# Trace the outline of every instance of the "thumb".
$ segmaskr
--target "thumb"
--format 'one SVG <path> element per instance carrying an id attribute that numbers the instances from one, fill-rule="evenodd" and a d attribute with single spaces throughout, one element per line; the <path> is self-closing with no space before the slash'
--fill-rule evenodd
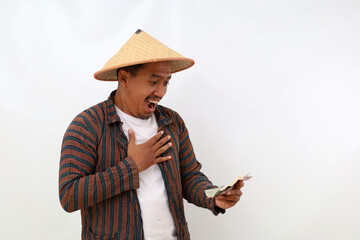
<path id="1" fill-rule="evenodd" d="M 129 139 L 129 143 L 131 144 L 135 144 L 135 135 L 133 130 L 131 129 L 128 130 Z"/>
<path id="2" fill-rule="evenodd" d="M 244 182 L 245 181 L 241 180 L 237 182 L 235 188 L 239 189 L 243 187 L 244 186 Z"/>

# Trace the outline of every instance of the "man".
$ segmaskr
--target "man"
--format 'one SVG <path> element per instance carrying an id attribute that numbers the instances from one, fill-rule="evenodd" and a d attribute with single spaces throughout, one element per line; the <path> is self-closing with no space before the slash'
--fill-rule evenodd
<path id="1" fill-rule="evenodd" d="M 204 190 L 215 187 L 201 171 L 201 164 L 196 160 L 188 132 L 182 119 L 177 112 L 157 104 L 165 95 L 172 73 L 191 67 L 195 62 L 177 53 L 139 29 L 119 51 L 105 65 L 102 69 L 94 74 L 96 79 L 118 81 L 118 87 L 108 99 L 82 112 L 72 121 L 65 134 L 62 147 L 59 176 L 59 194 L 62 207 L 69 213 L 81 209 L 82 225 L 82 239 L 190 239 L 184 212 L 183 198 L 198 206 L 210 209 L 216 215 L 233 206 L 239 201 L 241 194 L 242 180 L 228 194 L 206 199 Z"/>

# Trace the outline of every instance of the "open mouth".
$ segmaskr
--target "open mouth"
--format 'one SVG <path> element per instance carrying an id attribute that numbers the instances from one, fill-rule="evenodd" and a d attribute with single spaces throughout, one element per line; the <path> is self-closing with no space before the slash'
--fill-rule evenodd
<path id="1" fill-rule="evenodd" d="M 154 112 L 156 107 L 159 102 L 160 101 L 152 100 L 146 100 L 146 102 L 148 109 L 150 112 Z"/>

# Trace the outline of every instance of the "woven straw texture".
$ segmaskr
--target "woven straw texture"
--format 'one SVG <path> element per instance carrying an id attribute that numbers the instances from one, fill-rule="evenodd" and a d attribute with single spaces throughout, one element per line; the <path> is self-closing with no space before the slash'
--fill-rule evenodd
<path id="1" fill-rule="evenodd" d="M 145 63 L 165 61 L 169 61 L 171 73 L 174 73 L 188 68 L 194 65 L 194 59 L 186 58 L 180 54 L 166 46 L 143 31 L 139 29 L 125 44 L 113 57 L 109 59 L 102 69 L 94 74 L 94 77 L 99 80 L 112 81 L 117 81 L 116 72 L 118 68 Z"/>

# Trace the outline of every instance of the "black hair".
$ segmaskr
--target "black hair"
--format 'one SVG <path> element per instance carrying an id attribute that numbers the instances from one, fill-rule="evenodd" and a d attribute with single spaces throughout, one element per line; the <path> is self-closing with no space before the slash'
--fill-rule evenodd
<path id="1" fill-rule="evenodd" d="M 128 66 L 121 68 L 117 69 L 117 73 L 116 76 L 118 76 L 118 72 L 121 70 L 123 70 L 129 73 L 130 73 L 130 75 L 134 77 L 136 76 L 138 71 L 145 65 L 143 64 L 139 64 L 135 65 Z"/>

